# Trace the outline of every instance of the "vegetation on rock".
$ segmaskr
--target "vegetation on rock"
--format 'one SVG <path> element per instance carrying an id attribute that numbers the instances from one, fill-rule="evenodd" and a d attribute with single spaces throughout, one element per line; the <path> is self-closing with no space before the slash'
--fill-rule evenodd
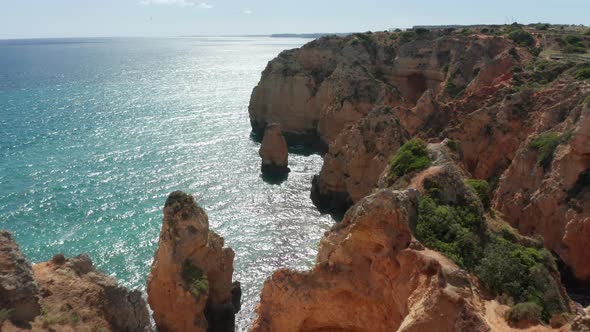
<path id="1" fill-rule="evenodd" d="M 553 159 L 554 152 L 560 142 L 560 135 L 555 132 L 551 131 L 540 135 L 533 139 L 529 145 L 529 147 L 538 151 L 539 155 L 538 161 L 539 165 L 545 169 L 549 168 Z"/>
<path id="2" fill-rule="evenodd" d="M 537 322 L 541 320 L 542 308 L 535 303 L 531 302 L 526 302 L 524 303 L 520 303 L 511 308 L 508 312 L 507 315 L 508 320 L 513 323 L 517 323 L 521 321 L 526 321 Z"/>
<path id="3" fill-rule="evenodd" d="M 418 209 L 418 217 L 415 229 L 417 239 L 430 248 L 441 252 L 462 267 L 478 276 L 486 288 L 495 295 L 509 296 L 516 304 L 528 302 L 534 303 L 540 308 L 538 317 L 547 322 L 552 315 L 568 311 L 567 302 L 561 291 L 559 283 L 555 278 L 558 272 L 554 258 L 547 249 L 521 245 L 515 235 L 502 230 L 495 232 L 488 227 L 483 216 L 477 206 L 472 203 L 465 203 L 449 205 L 443 203 L 437 197 L 440 191 L 435 188 L 427 188 L 427 195 L 421 199 Z M 489 194 L 489 186 L 484 180 L 466 180 L 477 193 Z M 513 315 L 520 317 L 520 313 L 527 306 L 519 306 Z"/>
<path id="4" fill-rule="evenodd" d="M 426 147 L 426 143 L 422 140 L 418 138 L 413 138 L 404 144 L 393 157 L 390 161 L 389 173 L 398 177 L 400 177 L 410 172 L 423 170 L 430 165 L 430 161 Z"/>
<path id="5" fill-rule="evenodd" d="M 488 209 L 490 206 L 491 196 L 490 198 L 491 190 L 489 184 L 486 180 L 474 179 L 469 179 L 465 181 L 468 186 L 475 191 L 483 204 L 484 208 Z"/>
<path id="6" fill-rule="evenodd" d="M 14 309 L 0 309 L 0 325 L 2 325 L 2 323 L 11 317 L 14 312 Z"/>
<path id="7" fill-rule="evenodd" d="M 520 30 L 515 30 L 509 33 L 508 37 L 520 46 L 529 47 L 534 45 L 535 41 L 533 37 L 529 32 L 522 30 L 518 29 Z"/>
<path id="8" fill-rule="evenodd" d="M 467 206 L 453 206 L 439 205 L 432 197 L 425 197 L 420 201 L 419 208 L 419 215 L 416 227 L 416 235 L 419 240 L 432 249 L 440 251 L 457 263 L 461 267 L 470 269 L 474 268 L 481 254 L 481 240 L 477 235 L 481 230 L 483 226 L 483 219 L 480 218 L 475 207 Z"/>
<path id="9" fill-rule="evenodd" d="M 188 259 L 183 263 L 182 272 L 182 277 L 187 287 L 194 297 L 197 299 L 204 293 L 208 291 L 209 285 L 207 277 L 202 270 L 194 265 Z"/>

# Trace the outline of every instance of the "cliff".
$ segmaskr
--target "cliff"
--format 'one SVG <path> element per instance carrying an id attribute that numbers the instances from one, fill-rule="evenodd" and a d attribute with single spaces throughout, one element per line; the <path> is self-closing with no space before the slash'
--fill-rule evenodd
<path id="1" fill-rule="evenodd" d="M 452 151 L 444 144 L 432 144 L 425 150 L 431 165 L 402 175 L 391 175 L 389 169 L 383 176 L 389 178 L 389 185 L 363 198 L 348 211 L 342 221 L 334 226 L 322 239 L 315 267 L 306 273 L 279 269 L 264 285 L 253 331 L 315 331 L 324 329 L 338 331 L 517 331 L 516 326 L 535 325 L 544 320 L 565 331 L 569 328 L 560 317 L 575 310 L 560 283 L 558 271 L 548 252 L 542 250 L 530 239 L 507 236 L 508 226 L 501 220 L 488 215 L 480 198 L 464 179 L 465 172 L 454 163 Z M 521 303 L 528 303 L 531 293 L 543 293 L 549 306 L 542 302 L 537 320 L 527 321 L 516 314 Z M 524 252 L 540 255 L 529 268 L 518 260 L 505 259 L 504 250 L 512 251 L 516 258 Z M 497 302 L 494 297 L 501 294 L 518 303 L 515 307 Z M 504 265 L 513 267 L 523 275 L 521 279 L 508 270 L 502 271 Z M 533 331 L 549 331 L 550 327 L 536 326 Z M 535 271 L 542 271 L 543 281 L 538 280 Z"/>
<path id="2" fill-rule="evenodd" d="M 530 330 L 583 330 L 584 314 L 573 305 L 561 282 L 560 271 L 582 283 L 590 283 L 590 251 L 586 241 L 590 227 L 590 123 L 590 75 L 584 74 L 590 67 L 583 58 L 551 55 L 564 52 L 563 37 L 569 32 L 541 31 L 531 27 L 505 26 L 477 30 L 425 30 L 355 34 L 344 37 L 323 37 L 295 50 L 285 51 L 269 63 L 252 95 L 249 111 L 253 132 L 260 133 L 268 123 L 279 123 L 289 143 L 306 143 L 323 146 L 324 162 L 321 172 L 313 179 L 311 197 L 323 212 L 346 212 L 344 219 L 323 237 L 315 268 L 306 272 L 280 270 L 266 281 L 253 331 L 312 331 L 321 330 L 372 331 L 486 330 L 503 331 L 526 327 Z M 572 315 L 581 315 L 572 326 Z"/>
<path id="3" fill-rule="evenodd" d="M 588 110 L 590 83 L 584 74 L 588 65 L 582 58 L 550 56 L 564 51 L 563 36 L 569 32 L 546 31 L 508 26 L 484 28 L 480 31 L 426 30 L 356 34 L 345 37 L 324 37 L 295 50 L 285 51 L 269 63 L 252 95 L 249 111 L 253 132 L 261 132 L 268 123 L 279 123 L 289 143 L 310 142 L 325 146 L 324 166 L 313 182 L 312 197 L 320 208 L 329 211 L 345 210 L 371 192 L 378 184 L 378 179 L 399 146 L 414 135 L 433 142 L 449 138 L 457 152 L 457 162 L 470 177 L 485 180 L 491 184 L 491 206 L 502 213 L 504 219 L 525 235 L 544 237 L 544 246 L 556 253 L 580 282 L 590 282 L 590 251 L 582 239 L 587 238 L 590 225 L 588 178 L 590 159 L 588 151 Z M 370 112 L 377 108 L 391 109 L 389 118 Z"/>
<path id="4" fill-rule="evenodd" d="M 119 285 L 116 280 L 95 269 L 89 257 L 83 254 L 74 258 L 67 258 L 60 254 L 55 256 L 52 260 L 31 266 L 20 252 L 16 244 L 8 232 L 0 232 L 0 326 L 2 331 L 23 331 L 27 330 L 42 331 L 121 331 L 136 332 L 151 331 L 148 309 L 140 291 L 130 291 Z"/>

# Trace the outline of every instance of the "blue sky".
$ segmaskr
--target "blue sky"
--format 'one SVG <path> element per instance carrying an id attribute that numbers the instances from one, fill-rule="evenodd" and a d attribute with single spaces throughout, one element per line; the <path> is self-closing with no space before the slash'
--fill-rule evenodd
<path id="1" fill-rule="evenodd" d="M 565 23 L 590 25 L 590 0 L 420 0 L 338 0 L 103 0 L 0 0 L 0 39 L 40 37 L 121 36 L 169 36 L 201 34 L 209 35 L 226 34 L 264 34 L 288 32 L 349 32 L 386 29 L 390 27 L 407 27 L 418 24 L 446 24 L 505 23 L 515 19 L 522 23 L 539 22 Z"/>

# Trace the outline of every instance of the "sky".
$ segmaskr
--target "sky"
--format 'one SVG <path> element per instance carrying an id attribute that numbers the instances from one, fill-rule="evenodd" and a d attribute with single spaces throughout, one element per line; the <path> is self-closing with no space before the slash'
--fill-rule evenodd
<path id="1" fill-rule="evenodd" d="M 183 0 L 0 0 L 0 39 L 66 37 L 165 36 L 200 35 L 238 35 L 253 34 L 374 31 L 431 24 L 501 24 L 516 21 L 523 23 L 545 22 L 590 25 L 590 0 L 402 0 Z"/>

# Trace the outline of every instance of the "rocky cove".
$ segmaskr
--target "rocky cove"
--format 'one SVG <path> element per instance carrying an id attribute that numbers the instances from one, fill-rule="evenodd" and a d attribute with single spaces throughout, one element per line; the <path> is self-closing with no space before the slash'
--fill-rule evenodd
<path id="1" fill-rule="evenodd" d="M 546 54 L 560 49 L 559 35 L 530 27 L 500 26 L 479 31 L 425 30 L 355 34 L 345 37 L 323 37 L 295 50 L 285 51 L 269 63 L 251 97 L 249 112 L 253 133 L 264 136 L 260 154 L 270 168 L 285 171 L 288 162 L 285 145 L 304 143 L 320 148 L 324 159 L 322 170 L 313 180 L 311 197 L 322 211 L 344 215 L 321 240 L 315 266 L 309 271 L 278 270 L 265 281 L 252 331 L 550 331 L 589 331 L 588 309 L 570 299 L 562 281 L 567 279 L 585 288 L 590 280 L 590 82 L 583 74 L 589 65 L 582 61 L 554 60 Z M 140 331 L 152 329 L 146 303 L 137 292 L 119 287 L 113 279 L 95 270 L 88 256 L 67 258 L 57 254 L 51 261 L 30 266 L 8 233 L 2 233 L 0 260 L 0 305 L 4 330 Z M 234 252 L 223 245 L 225 240 L 210 229 L 207 215 L 191 195 L 174 191 L 165 202 L 159 244 L 148 280 L 148 299 L 158 331 L 232 331 L 234 314 L 239 310 L 240 289 L 232 277 Z"/>

